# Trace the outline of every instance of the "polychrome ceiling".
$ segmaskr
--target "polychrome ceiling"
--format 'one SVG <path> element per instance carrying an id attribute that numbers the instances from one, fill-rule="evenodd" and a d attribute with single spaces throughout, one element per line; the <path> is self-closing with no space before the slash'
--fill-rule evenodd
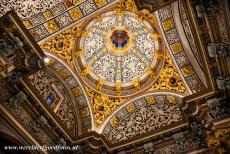
<path id="1" fill-rule="evenodd" d="M 68 27 L 77 23 L 86 17 L 90 16 L 96 12 L 100 10 L 109 6 L 114 3 L 114 0 L 107 0 L 109 1 L 103 0 L 50 0 L 46 1 L 42 0 L 24 0 L 10 1 L 2 0 L 0 6 L 0 16 L 1 16 L 11 9 L 14 9 L 23 22 L 26 27 L 34 37 L 37 42 L 40 42 L 45 40 L 62 30 Z"/>
<path id="2" fill-rule="evenodd" d="M 57 5 L 63 1 L 64 0 L 51 0 L 47 1 L 41 0 L 16 0 L 18 1 L 10 0 L 11 1 L 6 0 L 2 0 L 0 6 L 0 14 L 1 16 L 8 12 L 9 10 L 14 9 L 17 13 L 18 16 L 23 19 L 26 18 L 28 18 L 34 15 L 45 11 L 46 10 L 51 8 Z"/>
<path id="3" fill-rule="evenodd" d="M 155 29 L 154 30 L 147 21 L 139 22 L 137 15 L 130 12 L 124 12 L 119 14 L 115 11 L 111 11 L 99 16 L 98 19 L 93 20 L 85 27 L 85 34 L 81 38 L 77 38 L 77 48 L 79 55 L 75 61 L 77 69 L 83 77 L 88 79 L 83 79 L 90 87 L 105 94 L 113 96 L 124 96 L 136 94 L 136 91 L 140 92 L 148 87 L 153 83 L 155 78 L 149 77 L 153 75 L 157 76 L 163 64 L 163 60 L 155 55 L 160 54 L 164 55 L 162 49 L 161 40 L 155 36 L 159 35 Z"/>
<path id="4" fill-rule="evenodd" d="M 28 76 L 28 81 L 34 89 L 40 95 L 61 124 L 65 131 L 71 136 L 77 136 L 87 132 L 94 131 L 104 135 L 111 144 L 127 140 L 135 140 L 136 136 L 142 136 L 151 135 L 162 130 L 166 131 L 170 128 L 185 126 L 186 122 L 181 107 L 183 97 L 202 91 L 208 86 L 199 58 L 196 53 L 196 46 L 193 35 L 189 26 L 182 2 L 176 2 L 152 13 L 147 10 L 138 10 L 133 0 L 122 1 L 90 0 L 80 1 L 51 1 L 40 4 L 39 0 L 31 5 L 29 1 L 16 2 L 12 3 L 24 23 L 47 56 L 46 61 L 47 66 L 42 70 Z M 8 9 L 8 3 L 3 2 L 1 8 L 1 15 Z"/>

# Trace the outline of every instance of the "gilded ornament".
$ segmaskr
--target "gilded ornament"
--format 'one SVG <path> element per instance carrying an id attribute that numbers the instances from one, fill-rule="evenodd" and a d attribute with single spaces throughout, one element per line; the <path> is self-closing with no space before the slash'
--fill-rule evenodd
<path id="1" fill-rule="evenodd" d="M 121 81 L 116 81 L 116 85 L 115 90 L 117 95 L 120 95 L 121 93 Z"/>
<path id="2" fill-rule="evenodd" d="M 141 23 L 145 20 L 143 16 L 138 16 L 137 20 L 140 24 Z"/>
<path id="3" fill-rule="evenodd" d="M 156 102 L 154 98 L 152 97 L 146 97 L 145 99 L 148 104 L 151 105 L 155 104 Z"/>
<path id="4" fill-rule="evenodd" d="M 76 52 L 76 56 L 77 58 L 81 57 L 84 53 L 84 52 L 81 48 L 80 50 Z"/>
<path id="5" fill-rule="evenodd" d="M 102 34 L 105 35 L 107 34 L 106 31 L 103 31 Z"/>
<path id="6" fill-rule="evenodd" d="M 117 57 L 117 61 L 121 61 L 123 59 L 121 57 Z"/>
<path id="7" fill-rule="evenodd" d="M 192 75 L 194 73 L 193 69 L 191 65 L 188 65 L 186 66 L 181 69 L 184 76 L 186 77 Z"/>
<path id="8" fill-rule="evenodd" d="M 147 33 L 148 33 L 148 29 L 146 28 L 144 28 L 144 32 Z"/>
<path id="9" fill-rule="evenodd" d="M 88 107 L 84 107 L 86 108 L 83 108 L 80 110 L 82 118 L 87 117 L 89 114 Z"/>
<path id="10" fill-rule="evenodd" d="M 103 49 L 102 49 L 103 54 L 104 53 L 108 50 L 104 47 Z"/>
<path id="11" fill-rule="evenodd" d="M 152 85 L 148 91 L 159 90 L 169 90 L 176 91 L 182 93 L 187 94 L 187 92 L 186 88 L 177 71 L 171 59 L 168 54 L 165 57 L 165 64 L 161 70 L 159 74 L 159 76 L 155 83 Z M 173 82 L 172 79 L 171 81 L 172 77 L 176 79 Z"/>
<path id="12" fill-rule="evenodd" d="M 82 78 L 83 77 L 87 77 L 86 76 L 90 71 L 91 70 L 90 66 L 86 66 L 88 67 L 85 67 L 81 73 Z"/>
<path id="13" fill-rule="evenodd" d="M 70 10 L 70 14 L 73 20 L 75 21 L 81 17 L 82 15 L 82 14 L 79 8 L 77 7 L 74 8 Z"/>
<path id="14" fill-rule="evenodd" d="M 71 74 L 66 70 L 61 70 L 63 71 L 59 71 L 58 74 L 62 76 L 64 78 L 66 78 L 70 76 Z"/>
<path id="15" fill-rule="evenodd" d="M 97 22 L 101 22 L 102 20 L 102 19 L 101 15 L 97 15 L 99 16 L 95 16 L 97 17 L 95 18 Z M 94 30 L 96 30 L 95 28 Z"/>
<path id="16" fill-rule="evenodd" d="M 79 87 L 76 87 L 72 89 L 72 91 L 75 96 L 79 96 L 81 93 L 81 91 Z"/>
<path id="17" fill-rule="evenodd" d="M 161 37 L 161 35 L 157 33 L 153 33 L 152 35 L 151 33 L 151 37 L 154 39 L 157 39 Z"/>
<path id="18" fill-rule="evenodd" d="M 168 103 L 172 104 L 176 104 L 176 100 L 174 96 L 166 96 L 166 98 L 168 102 Z"/>
<path id="19" fill-rule="evenodd" d="M 161 60 L 163 59 L 163 55 L 162 55 L 161 51 L 158 50 L 154 52 L 154 56 Z"/>
<path id="20" fill-rule="evenodd" d="M 117 16 L 122 16 L 123 14 L 122 10 L 121 9 L 117 9 L 116 12 Z"/>
<path id="21" fill-rule="evenodd" d="M 207 139 L 207 144 L 209 148 L 213 148 L 220 145 L 220 141 L 214 137 L 213 136 L 209 136 Z"/>
<path id="22" fill-rule="evenodd" d="M 199 92 L 205 89 L 204 88 L 203 86 L 197 85 L 199 86 L 195 88 L 197 89 L 193 89 L 192 92 L 195 93 Z M 196 82 L 198 81 L 194 79 L 192 80 L 190 81 L 192 82 Z"/>
<path id="23" fill-rule="evenodd" d="M 82 37 L 87 37 L 87 36 L 89 33 L 89 31 L 82 31 Z"/>
<path id="24" fill-rule="evenodd" d="M 174 19 L 169 19 L 163 22 L 163 27 L 165 31 L 166 31 L 174 27 L 174 22 L 172 20 Z"/>
<path id="25" fill-rule="evenodd" d="M 100 91 L 101 90 L 103 85 L 104 85 L 105 80 L 102 78 L 100 78 L 97 85 L 96 84 L 96 89 Z"/>
<path id="26" fill-rule="evenodd" d="M 147 68 L 146 69 L 147 74 L 151 77 L 154 77 L 155 74 L 153 68 L 149 67 Z"/>
<path id="27" fill-rule="evenodd" d="M 87 92 L 91 101 L 93 104 L 93 110 L 96 121 L 96 127 L 99 127 L 103 122 L 106 117 L 113 111 L 123 102 L 125 101 L 125 99 L 119 98 L 113 98 L 105 95 L 99 94 L 91 89 L 87 88 Z M 103 107 L 103 111 L 102 109 Z"/>
<path id="28" fill-rule="evenodd" d="M 48 19 L 49 19 L 53 17 L 52 13 L 48 10 L 44 12 L 43 14 L 47 20 Z"/>
<path id="29" fill-rule="evenodd" d="M 176 53 L 184 50 L 183 49 L 183 48 L 181 43 L 179 42 L 177 42 L 173 44 L 172 43 L 171 47 L 174 53 Z"/>
<path id="30" fill-rule="evenodd" d="M 27 20 L 23 21 L 23 23 L 24 24 L 26 28 L 28 28 L 32 26 L 30 22 L 28 21 L 30 20 Z"/>
<path id="31" fill-rule="evenodd" d="M 61 33 L 55 37 L 51 39 L 43 44 L 40 45 L 41 48 L 46 49 L 50 52 L 54 54 L 60 58 L 64 60 L 69 64 L 72 66 L 73 65 L 72 58 L 72 51 L 74 47 L 74 42 L 75 38 L 79 32 L 80 30 L 79 25 L 77 25 Z M 59 43 L 58 47 L 57 44 L 58 42 L 62 42 L 63 43 Z"/>
<path id="32" fill-rule="evenodd" d="M 77 5 L 85 1 L 86 0 L 73 0 L 73 4 L 76 5 Z"/>
<path id="33" fill-rule="evenodd" d="M 148 21 L 153 24 L 156 23 L 156 16 L 152 13 L 149 12 L 151 11 L 144 9 L 138 12 L 140 18 L 141 18 Z"/>
<path id="34" fill-rule="evenodd" d="M 52 20 L 48 22 L 47 25 L 47 29 L 52 32 L 55 32 L 58 28 L 58 27 L 54 20 Z"/>
<path id="35" fill-rule="evenodd" d="M 141 89 L 140 83 L 138 79 L 133 79 L 133 81 L 132 81 L 134 88 L 135 86 L 136 91 L 140 91 Z"/>
<path id="36" fill-rule="evenodd" d="M 132 13 L 137 13 L 138 11 L 138 10 L 133 0 L 126 0 L 124 4 L 125 8 L 129 11 L 134 12 Z"/>
<path id="37" fill-rule="evenodd" d="M 117 118 L 115 117 L 113 117 L 110 122 L 113 127 L 118 125 L 119 122 Z"/>
<path id="38" fill-rule="evenodd" d="M 135 109 L 134 103 L 133 105 L 132 103 L 128 105 L 127 104 L 126 108 L 129 113 L 133 112 Z"/>
<path id="39" fill-rule="evenodd" d="M 106 0 L 95 0 L 96 5 L 99 7 L 101 7 L 105 5 L 106 4 Z"/>
<path id="40" fill-rule="evenodd" d="M 221 129 L 217 129 L 215 132 L 215 137 L 220 140 L 222 141 L 225 140 L 230 137 L 230 128 L 223 128 Z"/>

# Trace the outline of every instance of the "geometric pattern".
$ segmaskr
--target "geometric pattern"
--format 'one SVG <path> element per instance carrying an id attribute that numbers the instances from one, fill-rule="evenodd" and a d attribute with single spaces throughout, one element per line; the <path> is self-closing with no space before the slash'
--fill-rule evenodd
<path id="1" fill-rule="evenodd" d="M 0 4 L 0 16 L 4 15 L 7 12 L 11 9 L 15 9 L 20 18 L 22 19 L 24 24 L 34 37 L 37 42 L 43 39 L 73 23 L 85 17 L 109 4 L 115 0 L 111 0 L 108 2 L 105 0 L 101 1 L 95 0 L 82 0 L 78 1 L 72 0 L 74 1 L 66 0 L 51 0 L 47 1 L 41 0 L 32 1 L 18 0 L 16 1 L 12 0 L 8 1 L 4 0 Z"/>
<path id="2" fill-rule="evenodd" d="M 177 65 L 181 71 L 184 78 L 192 92 L 195 93 L 205 88 L 203 84 L 194 70 L 194 69 L 186 53 L 182 44 L 180 36 L 179 36 L 177 27 L 175 26 L 171 5 L 169 5 L 157 11 L 157 15 L 161 28 L 162 26 L 163 34 L 165 35 L 166 41 L 168 44 L 172 53 L 172 55 L 175 60 Z"/>
<path id="3" fill-rule="evenodd" d="M 103 53 L 100 49 L 104 48 L 99 44 L 104 44 L 104 42 L 98 43 L 102 41 L 96 37 L 102 37 L 103 33 L 98 32 L 104 31 L 108 32 L 109 27 L 113 24 L 113 20 L 108 16 L 104 17 L 103 15 L 111 12 L 106 12 L 89 21 L 91 22 L 96 21 L 97 25 L 92 26 L 92 29 L 87 29 L 87 24 L 76 25 L 66 30 L 55 37 L 44 43 L 41 47 L 47 49 L 47 51 L 66 61 L 66 62 L 74 67 L 72 59 L 77 56 L 76 61 L 78 57 L 83 57 L 86 61 L 90 61 L 90 59 L 94 62 L 93 58 L 98 54 Z M 92 104 L 92 108 L 94 115 L 95 123 L 96 127 L 100 127 L 104 123 L 105 119 L 123 103 L 127 98 L 121 99 L 119 95 L 118 98 L 113 97 L 116 93 L 116 91 L 112 89 L 108 89 L 108 91 L 104 91 L 104 85 L 101 90 L 94 90 L 97 89 L 94 82 L 90 81 L 87 77 L 81 78 L 86 81 L 89 86 L 94 88 L 87 88 L 89 98 Z M 154 82 L 152 85 L 149 81 L 140 86 L 141 90 L 145 85 L 150 86 L 149 92 L 158 91 L 163 91 L 167 90 L 174 91 L 181 93 L 186 94 L 188 93 L 184 84 L 171 59 L 168 55 L 162 54 L 162 58 L 164 61 L 164 68 L 161 69 L 159 75 L 153 75 Z M 89 51 L 84 46 L 80 48 L 88 51 L 81 55 L 78 49 L 75 50 L 71 42 L 77 37 L 79 31 L 86 34 L 79 34 L 79 36 L 86 37 L 89 44 L 92 44 Z M 137 24 L 133 24 L 136 22 L 130 22 L 130 20 L 124 20 L 124 24 L 128 25 L 130 29 L 137 29 L 138 33 L 141 36 L 135 36 L 139 39 L 141 39 L 142 34 L 145 33 L 141 28 L 137 28 L 138 24 L 143 26 L 144 25 L 141 21 Z M 124 19 L 130 17 L 125 15 L 127 11 L 122 11 L 121 17 Z M 140 46 L 147 48 L 145 44 L 139 44 L 136 46 Z M 113 96 L 104 95 L 105 93 L 107 94 L 111 91 Z M 108 22 L 103 22 L 105 18 L 110 19 Z M 150 59 L 156 55 L 149 54 Z M 61 44 L 63 41 L 63 47 L 59 47 L 59 43 Z M 158 50 L 161 45 L 155 45 Z M 80 69 L 76 71 L 79 71 L 79 75 L 81 75 Z M 151 22 L 148 18 L 146 22 Z M 165 49 L 160 49 L 160 51 L 165 51 Z M 137 93 L 136 89 L 134 91 L 130 91 Z M 80 30 L 82 26 L 84 30 Z M 129 12 L 129 15 L 134 13 Z M 162 39 L 156 38 L 160 41 Z M 138 40 L 137 40 L 137 42 L 143 42 Z M 115 17 L 118 14 L 114 14 Z M 80 39 L 75 39 L 80 41 Z M 103 72 L 108 72 L 107 70 Z M 95 38 L 96 40 L 91 39 Z M 129 64 L 129 61 L 126 63 Z M 82 42 L 82 46 L 84 45 Z M 146 55 L 149 53 L 145 53 Z M 128 91 L 127 89 L 124 91 Z"/>
<path id="4" fill-rule="evenodd" d="M 154 81 L 149 75 L 156 76 L 159 71 L 163 62 L 160 57 L 162 52 L 160 39 L 156 38 L 156 29 L 150 25 L 147 21 L 139 22 L 138 15 L 125 11 L 119 14 L 115 11 L 111 11 L 102 14 L 89 22 L 84 28 L 81 38 L 77 39 L 77 54 L 76 63 L 77 71 L 84 77 L 84 81 L 94 89 L 98 90 L 108 95 L 115 95 L 120 96 L 127 95 L 131 95 L 145 88 Z"/>
<path id="5" fill-rule="evenodd" d="M 90 31 L 84 40 L 81 41 L 85 44 L 82 47 L 80 44 L 80 48 L 85 50 L 84 58 L 87 63 L 91 67 L 94 74 L 99 77 L 99 76 L 103 77 L 106 81 L 114 83 L 116 79 L 126 83 L 127 83 L 132 81 L 135 76 L 137 78 L 144 75 L 144 70 L 151 65 L 154 61 L 153 56 L 155 50 L 159 50 L 155 46 L 158 42 L 151 37 L 151 30 L 144 32 L 145 28 L 147 31 L 147 26 L 151 26 L 146 23 L 139 23 L 134 17 L 130 15 L 118 16 L 113 14 L 103 17 L 102 21 L 94 23 L 90 22 L 89 25 L 93 25 L 91 27 L 87 26 L 87 31 Z M 128 29 L 127 32 L 130 32 L 128 42 L 132 43 L 130 47 L 126 50 L 127 54 L 123 54 L 123 52 L 120 52 L 115 49 L 113 51 L 112 45 L 109 45 L 108 41 L 105 41 L 111 36 L 110 32 L 112 28 L 119 29 Z M 120 69 L 120 73 L 113 73 L 118 71 Z M 107 34 L 102 34 L 107 30 Z M 132 42 L 131 39 L 135 41 L 136 42 Z"/>

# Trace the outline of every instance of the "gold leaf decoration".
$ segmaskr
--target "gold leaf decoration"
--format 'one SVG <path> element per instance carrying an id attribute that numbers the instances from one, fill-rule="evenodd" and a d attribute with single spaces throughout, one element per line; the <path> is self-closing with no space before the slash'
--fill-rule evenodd
<path id="1" fill-rule="evenodd" d="M 99 127 L 108 115 L 123 102 L 126 100 L 122 98 L 112 98 L 106 95 L 103 95 L 96 92 L 91 89 L 87 88 L 87 91 L 90 99 L 93 104 L 93 110 L 96 122 L 96 127 Z"/>
<path id="2" fill-rule="evenodd" d="M 156 82 L 152 85 L 148 91 L 159 90 L 169 90 L 178 92 L 186 94 L 188 93 L 184 84 L 180 77 L 180 76 L 177 71 L 176 68 L 173 63 L 171 59 L 168 54 L 166 54 L 165 59 L 165 64 L 161 70 L 158 78 Z"/>
<path id="3" fill-rule="evenodd" d="M 55 37 L 51 39 L 50 40 L 45 42 L 45 43 L 40 45 L 41 48 L 46 49 L 50 52 L 54 54 L 60 58 L 64 60 L 72 66 L 73 66 L 72 51 L 74 48 L 74 38 L 80 33 L 79 26 L 77 25 L 61 33 Z"/>

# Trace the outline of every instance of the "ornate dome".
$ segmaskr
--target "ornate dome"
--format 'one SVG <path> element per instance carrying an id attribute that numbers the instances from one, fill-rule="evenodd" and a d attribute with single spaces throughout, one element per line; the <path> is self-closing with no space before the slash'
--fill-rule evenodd
<path id="1" fill-rule="evenodd" d="M 77 51 L 79 52 L 78 57 L 76 60 L 76 66 L 79 73 L 84 77 L 83 79 L 87 85 L 99 91 L 108 95 L 119 96 L 125 96 L 135 94 L 135 93 L 144 89 L 154 81 L 154 77 L 160 69 L 162 61 L 159 57 L 161 50 L 161 46 L 160 39 L 155 35 L 157 34 L 156 29 L 145 20 L 140 20 L 136 14 L 129 12 L 124 12 L 121 14 L 116 13 L 114 10 L 103 14 L 99 17 L 86 23 L 84 34 L 77 39 Z"/>

